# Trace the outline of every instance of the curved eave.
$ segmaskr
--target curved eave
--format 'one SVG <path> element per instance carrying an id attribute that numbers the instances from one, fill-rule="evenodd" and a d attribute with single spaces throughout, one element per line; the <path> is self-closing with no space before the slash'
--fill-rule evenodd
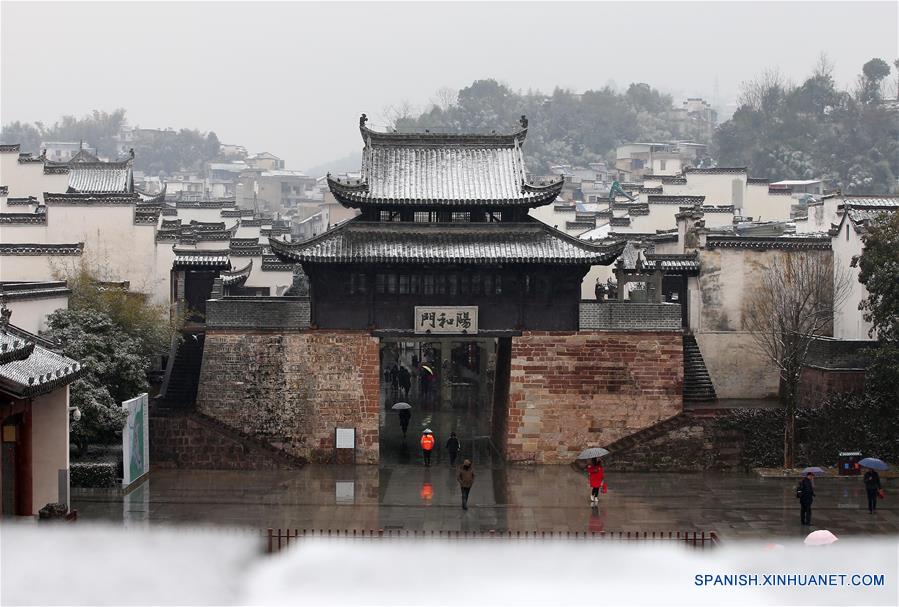
<path id="1" fill-rule="evenodd" d="M 469 134 L 430 132 L 419 133 L 405 132 L 383 132 L 375 131 L 362 124 L 360 124 L 360 133 L 364 142 L 374 144 L 398 145 L 416 143 L 423 144 L 436 143 L 466 145 L 475 144 L 514 146 L 517 142 L 520 146 L 526 138 L 528 129 L 525 127 L 511 133 Z"/>
<path id="2" fill-rule="evenodd" d="M 223 271 L 220 275 L 223 282 L 223 286 L 230 287 L 243 285 L 247 280 L 251 273 L 253 265 L 253 261 L 252 259 L 242 268 L 237 270 Z"/>
<path id="3" fill-rule="evenodd" d="M 525 186 L 525 191 L 520 198 L 487 199 L 437 199 L 389 198 L 373 197 L 363 191 L 353 191 L 342 187 L 331 190 L 338 202 L 347 207 L 361 209 L 369 206 L 386 207 L 452 208 L 462 208 L 537 207 L 552 203 L 558 196 L 564 185 L 560 182 L 547 186 Z"/>
<path id="4" fill-rule="evenodd" d="M 67 374 L 62 374 L 57 377 L 52 377 L 51 379 L 37 382 L 27 386 L 4 378 L 0 378 L 0 391 L 6 392 L 20 398 L 31 397 L 47 393 L 73 382 L 86 373 L 86 366 L 79 364 L 77 369 L 72 370 Z"/>

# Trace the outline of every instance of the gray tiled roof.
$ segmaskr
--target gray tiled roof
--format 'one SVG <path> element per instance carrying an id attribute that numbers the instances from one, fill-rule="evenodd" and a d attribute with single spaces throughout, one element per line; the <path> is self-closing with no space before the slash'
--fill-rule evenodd
<path id="1" fill-rule="evenodd" d="M 34 225 L 46 225 L 47 221 L 47 217 L 46 213 L 0 213 L 0 224 Z"/>
<path id="2" fill-rule="evenodd" d="M 709 234 L 706 239 L 706 249 L 727 248 L 748 248 L 764 250 L 831 250 L 831 238 L 817 234 L 786 236 L 751 236 L 729 235 L 715 235 Z"/>
<path id="3" fill-rule="evenodd" d="M 38 299 L 52 297 L 69 296 L 72 291 L 68 287 L 66 281 L 47 281 L 15 282 L 9 281 L 7 282 L 0 282 L 0 296 L 7 301 L 13 300 Z"/>
<path id="4" fill-rule="evenodd" d="M 270 240 L 273 252 L 285 262 L 338 263 L 526 263 L 606 265 L 612 262 L 623 247 L 624 243 L 597 245 L 578 240 L 537 221 L 518 223 L 413 224 L 407 223 L 380 223 L 352 220 L 302 243 L 288 243 L 275 239 Z"/>
<path id="5" fill-rule="evenodd" d="M 33 349 L 28 356 L 0 364 L 0 389 L 19 396 L 31 396 L 48 392 L 73 381 L 84 372 L 83 365 L 69 358 L 38 345 L 32 344 Z M 5 342 L 9 339 L 22 339 L 4 329 L 0 329 L 0 341 Z"/>
<path id="6" fill-rule="evenodd" d="M 10 256 L 14 255 L 29 256 L 75 256 L 82 255 L 84 243 L 60 244 L 32 243 L 0 243 L 0 256 Z"/>
<path id="7" fill-rule="evenodd" d="M 176 256 L 173 262 L 173 267 L 201 267 L 211 269 L 219 268 L 222 269 L 230 269 L 229 253 L 229 249 L 221 250 L 181 249 L 173 247 Z"/>
<path id="8" fill-rule="evenodd" d="M 49 205 L 97 206 L 102 205 L 120 206 L 137 205 L 141 203 L 140 197 L 135 193 L 113 192 L 92 192 L 88 193 L 80 192 L 54 193 L 44 192 L 44 202 Z"/>
<path id="9" fill-rule="evenodd" d="M 27 358 L 32 352 L 35 346 L 34 342 L 25 339 L 17 335 L 12 334 L 4 330 L 0 330 L 0 365 L 16 360 Z"/>
<path id="10" fill-rule="evenodd" d="M 670 204 L 693 205 L 699 205 L 703 203 L 706 197 L 702 195 L 648 195 L 647 200 L 649 204 Z"/>
<path id="11" fill-rule="evenodd" d="M 365 142 L 361 180 L 328 177 L 328 184 L 337 199 L 347 206 L 375 205 L 437 205 L 441 206 L 512 205 L 534 206 L 553 202 L 563 187 L 563 178 L 559 177 L 541 184 L 527 182 L 522 147 L 527 129 L 508 135 L 461 135 L 447 134 L 379 133 L 362 126 L 362 134 Z"/>
<path id="12" fill-rule="evenodd" d="M 116 162 L 78 162 L 70 165 L 68 185 L 69 192 L 92 193 L 130 193 L 134 192 L 131 161 L 118 161 Z"/>

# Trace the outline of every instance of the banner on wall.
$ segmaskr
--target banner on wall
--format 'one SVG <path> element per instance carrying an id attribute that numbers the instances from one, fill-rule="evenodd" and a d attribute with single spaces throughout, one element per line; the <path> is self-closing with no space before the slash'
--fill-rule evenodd
<path id="1" fill-rule="evenodd" d="M 122 433 L 123 453 L 123 487 L 127 487 L 140 479 L 149 472 L 149 431 L 148 394 L 144 393 L 134 398 L 123 402 L 121 407 L 127 411 L 127 421 Z"/>

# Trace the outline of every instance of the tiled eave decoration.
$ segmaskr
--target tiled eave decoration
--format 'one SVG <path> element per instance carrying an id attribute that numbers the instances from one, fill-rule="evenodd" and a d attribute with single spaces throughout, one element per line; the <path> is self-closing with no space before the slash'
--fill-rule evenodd
<path id="1" fill-rule="evenodd" d="M 595 222 L 581 221 L 567 221 L 565 225 L 566 230 L 587 230 L 595 228 Z"/>
<path id="2" fill-rule="evenodd" d="M 17 300 L 41 299 L 67 296 L 71 294 L 72 290 L 68 288 L 65 281 L 52 281 L 49 282 L 17 283 L 19 284 L 9 283 L 3 284 L 0 294 L 5 301 Z"/>
<path id="3" fill-rule="evenodd" d="M 762 237 L 740 236 L 707 236 L 705 249 L 712 249 L 728 248 L 741 249 L 772 250 L 831 250 L 831 239 L 827 237 Z"/>
<path id="4" fill-rule="evenodd" d="M 83 254 L 84 243 L 66 244 L 19 243 L 15 244 L 7 243 L 0 243 L 0 256 L 79 256 Z"/>
<path id="5" fill-rule="evenodd" d="M 40 204 L 37 198 L 33 196 L 29 196 L 27 197 L 13 197 L 7 198 L 7 204 L 11 206 L 28 206 Z"/>
<path id="6" fill-rule="evenodd" d="M 769 188 L 768 193 L 769 195 L 782 196 L 791 197 L 793 192 L 789 189 Z"/>
<path id="7" fill-rule="evenodd" d="M 46 204 L 51 205 L 90 206 L 125 206 L 138 205 L 141 201 L 139 195 L 135 193 L 48 193 L 44 192 L 44 200 Z"/>
<path id="8" fill-rule="evenodd" d="M 30 355 L 26 358 L 11 361 L 0 366 L 0 390 L 21 397 L 31 397 L 47 393 L 72 382 L 85 373 L 85 367 L 77 362 L 40 346 L 35 346 Z"/>
<path id="9" fill-rule="evenodd" d="M 273 255 L 269 256 L 267 255 L 262 258 L 261 271 L 292 271 L 295 264 L 286 262 L 283 261 L 276 256 Z"/>
<path id="10" fill-rule="evenodd" d="M 251 260 L 242 268 L 237 270 L 223 271 L 220 275 L 223 286 L 228 287 L 240 286 L 245 283 L 251 273 L 253 265 L 253 260 Z"/>
<path id="11" fill-rule="evenodd" d="M 5 197 L 9 196 L 8 195 L 8 186 L 2 185 L 4 186 L 0 186 L 0 196 Z"/>
<path id="12" fill-rule="evenodd" d="M 0 224 L 25 225 L 47 225 L 47 217 L 46 213 L 0 213 Z"/>
<path id="13" fill-rule="evenodd" d="M 245 227 L 261 227 L 264 220 L 259 218 L 252 219 L 241 219 L 241 225 Z"/>
<path id="14" fill-rule="evenodd" d="M 20 152 L 20 144 L 0 144 L 0 152 L 5 152 L 9 153 L 14 152 Z"/>
<path id="15" fill-rule="evenodd" d="M 687 167 L 684 172 L 686 174 L 747 174 L 747 167 L 724 167 L 702 168 L 697 168 Z"/>
<path id="16" fill-rule="evenodd" d="M 251 246 L 233 246 L 233 240 L 230 252 L 231 257 L 260 257 L 264 255 L 267 250 L 264 246 L 259 244 Z"/>
<path id="17" fill-rule="evenodd" d="M 630 217 L 611 217 L 609 222 L 611 226 L 618 227 L 622 227 L 629 226 L 631 222 Z"/>
<path id="18" fill-rule="evenodd" d="M 681 195 L 649 195 L 647 198 L 649 204 L 666 204 L 693 205 L 701 205 L 705 200 L 705 196 Z"/>
<path id="19" fill-rule="evenodd" d="M 44 166 L 43 171 L 45 175 L 68 174 L 70 170 L 68 164 L 56 164 L 46 163 Z"/>

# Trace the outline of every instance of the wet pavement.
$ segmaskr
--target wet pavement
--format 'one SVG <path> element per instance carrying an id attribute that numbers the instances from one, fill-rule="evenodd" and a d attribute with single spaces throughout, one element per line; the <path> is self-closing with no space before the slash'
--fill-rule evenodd
<path id="1" fill-rule="evenodd" d="M 812 527 L 800 527 L 794 479 L 764 479 L 742 474 L 685 474 L 611 473 L 607 479 L 609 487 L 598 508 L 590 508 L 586 477 L 568 466 L 479 466 L 468 512 L 462 510 L 454 469 L 444 460 L 427 469 L 419 463 L 372 466 L 340 466 L 312 465 L 295 472 L 154 470 L 144 484 L 124 497 L 96 491 L 72 497 L 81 521 L 120 521 L 130 525 L 159 524 L 209 524 L 260 528 L 373 529 L 423 531 L 665 531 L 716 531 L 721 537 L 759 538 L 801 536 L 814 529 L 827 528 L 839 536 L 899 534 L 899 511 L 892 497 L 894 480 L 884 482 L 888 498 L 880 501 L 877 515 L 868 515 L 861 479 L 825 478 L 817 480 Z"/>

